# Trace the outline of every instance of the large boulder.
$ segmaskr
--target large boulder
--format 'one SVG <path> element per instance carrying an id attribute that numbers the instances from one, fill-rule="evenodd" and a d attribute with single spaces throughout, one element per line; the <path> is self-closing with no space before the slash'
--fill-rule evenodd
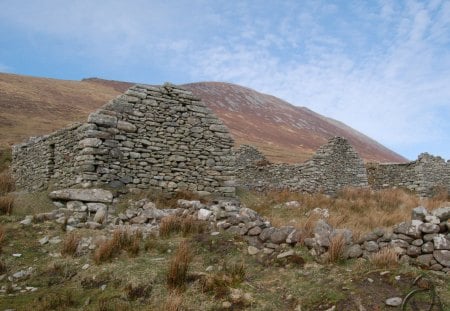
<path id="1" fill-rule="evenodd" d="M 57 190 L 53 191 L 49 194 L 50 198 L 56 200 L 73 201 L 94 202 L 111 203 L 113 199 L 113 195 L 110 191 L 102 189 L 63 189 L 61 190 Z"/>

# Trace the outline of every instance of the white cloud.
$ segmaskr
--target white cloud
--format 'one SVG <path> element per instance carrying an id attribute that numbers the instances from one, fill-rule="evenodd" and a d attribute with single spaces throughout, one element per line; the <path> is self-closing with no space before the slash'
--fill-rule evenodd
<path id="1" fill-rule="evenodd" d="M 450 55 L 447 50 L 450 39 L 450 1 L 419 2 L 415 1 L 399 2 L 380 0 L 378 5 L 359 2 L 345 2 L 340 6 L 330 5 L 325 1 L 306 1 L 299 5 L 297 1 L 266 1 L 263 6 L 257 2 L 231 1 L 169 1 L 163 2 L 139 0 L 126 1 L 103 1 L 73 0 L 62 5 L 56 0 L 44 0 L 37 3 L 17 0 L 2 3 L 0 22 L 29 33 L 37 40 L 53 38 L 83 55 L 89 55 L 110 67 L 136 66 L 128 70 L 140 71 L 147 63 L 151 76 L 151 69 L 159 66 L 178 75 L 173 80 L 180 80 L 179 76 L 190 77 L 193 81 L 206 80 L 226 81 L 242 84 L 285 99 L 294 104 L 303 105 L 325 115 L 342 121 L 412 158 L 431 140 L 444 145 L 450 145 L 448 132 L 450 127 L 444 120 L 450 118 Z M 448 153 L 443 155 L 450 158 L 450 149 L 440 149 Z"/>

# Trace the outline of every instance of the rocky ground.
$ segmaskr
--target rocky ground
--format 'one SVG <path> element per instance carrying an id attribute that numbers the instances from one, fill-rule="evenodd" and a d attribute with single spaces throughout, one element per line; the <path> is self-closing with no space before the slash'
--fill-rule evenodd
<path id="1" fill-rule="evenodd" d="M 336 258 L 330 260 L 336 231 L 324 221 L 316 223 L 314 234 L 309 239 L 301 229 L 290 227 L 273 227 L 268 220 L 236 201 L 159 200 L 137 197 L 127 197 L 113 200 L 108 194 L 101 199 L 71 197 L 53 193 L 54 202 L 46 201 L 45 211 L 24 217 L 17 214 L 0 216 L 2 232 L 0 278 L 0 309 L 28 310 L 31 306 L 38 310 L 365 310 L 400 310 L 399 303 L 413 288 L 413 279 L 422 274 L 435 285 L 445 311 L 450 305 L 450 284 L 447 270 L 433 257 L 421 268 L 414 264 L 417 257 L 406 255 L 414 240 L 405 237 L 409 232 L 397 233 L 393 240 L 406 239 L 408 245 L 396 245 L 400 254 L 409 260 L 375 259 L 374 241 L 379 249 L 387 241 L 378 241 L 380 233 L 375 240 L 372 232 L 359 241 L 348 244 L 344 243 Z M 416 208 L 417 217 L 427 217 L 436 223 L 435 215 Z M 359 246 L 358 256 L 350 256 L 346 250 Z M 427 270 L 434 264 L 441 265 L 440 271 Z M 323 233 L 324 226 L 329 235 Z"/>

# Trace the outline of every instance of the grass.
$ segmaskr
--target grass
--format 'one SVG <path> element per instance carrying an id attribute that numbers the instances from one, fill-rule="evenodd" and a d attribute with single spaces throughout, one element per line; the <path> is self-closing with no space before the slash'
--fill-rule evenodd
<path id="1" fill-rule="evenodd" d="M 393 268 L 397 267 L 399 265 L 399 261 L 398 254 L 391 248 L 387 247 L 382 249 L 375 253 L 376 254 L 371 255 L 369 259 L 370 263 L 379 268 L 385 268 L 383 269 Z"/>
<path id="2" fill-rule="evenodd" d="M 160 310 L 163 311 L 180 311 L 182 310 L 183 296 L 177 291 L 172 291 L 168 296 L 164 304 Z"/>
<path id="3" fill-rule="evenodd" d="M 306 236 L 310 235 L 317 219 L 311 212 L 315 208 L 328 209 L 330 216 L 326 221 L 335 227 L 351 229 L 355 237 L 378 228 L 389 228 L 403 221 L 410 219 L 412 209 L 420 205 L 424 206 L 431 210 L 446 204 L 447 198 L 443 194 L 427 199 L 422 199 L 412 193 L 402 189 L 388 189 L 376 191 L 364 188 L 345 188 L 334 197 L 321 194 L 304 194 L 286 191 L 261 193 L 257 193 L 241 190 L 237 191 L 246 206 L 255 210 L 270 220 L 275 226 L 292 225 L 303 230 Z M 300 202 L 300 208 L 272 208 L 277 205 L 294 200 Z"/>
<path id="4" fill-rule="evenodd" d="M 345 248 L 345 239 L 343 235 L 339 234 L 331 238 L 330 243 L 329 249 L 328 250 L 328 254 L 327 261 L 330 263 L 335 263 L 342 259 Z"/>
<path id="5" fill-rule="evenodd" d="M 166 217 L 161 220 L 160 224 L 160 228 L 159 232 L 161 237 L 167 238 L 174 234 L 182 233 L 184 237 L 190 234 L 194 234 L 203 233 L 206 229 L 207 225 L 206 222 L 198 220 L 190 216 L 186 217 L 175 215 L 171 215 Z"/>
<path id="6" fill-rule="evenodd" d="M 6 231 L 3 226 L 0 226 L 0 255 L 2 252 L 2 248 L 6 238 Z"/>
<path id="7" fill-rule="evenodd" d="M 10 170 L 6 170 L 0 173 L 0 196 L 2 195 L 6 195 L 6 194 L 15 190 L 15 182 L 9 171 Z"/>
<path id="8" fill-rule="evenodd" d="M 61 254 L 64 256 L 70 256 L 74 257 L 77 253 L 78 246 L 81 240 L 81 237 L 76 233 L 69 233 L 66 237 L 62 244 Z"/>
<path id="9" fill-rule="evenodd" d="M 10 147 L 4 147 L 0 146 L 0 173 L 7 170 L 9 167 L 11 163 L 12 159 L 12 151 Z"/>
<path id="10" fill-rule="evenodd" d="M 179 246 L 177 250 L 171 259 L 169 263 L 167 275 L 167 284 L 170 289 L 184 288 L 187 278 L 189 266 L 192 259 L 192 255 L 189 248 L 189 242 L 183 241 Z"/>
<path id="11" fill-rule="evenodd" d="M 140 250 L 140 245 L 143 238 L 141 230 L 136 230 L 132 231 L 131 229 L 123 228 L 114 230 L 113 234 L 111 239 L 104 241 L 100 244 L 96 250 L 93 255 L 94 262 L 98 265 L 104 262 L 111 261 L 113 257 L 119 255 L 122 250 L 127 251 L 130 256 L 137 256 Z"/>
<path id="12" fill-rule="evenodd" d="M 0 196 L 0 215 L 9 215 L 12 213 L 14 205 L 15 198 L 13 195 L 9 194 L 8 195 Z"/>

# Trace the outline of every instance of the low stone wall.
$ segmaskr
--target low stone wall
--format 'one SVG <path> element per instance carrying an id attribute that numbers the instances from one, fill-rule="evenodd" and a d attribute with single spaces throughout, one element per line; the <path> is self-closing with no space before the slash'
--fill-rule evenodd
<path id="1" fill-rule="evenodd" d="M 336 137 L 331 139 L 328 143 L 319 148 L 313 157 L 308 162 L 297 164 L 271 164 L 255 149 L 252 151 L 250 146 L 241 147 L 236 152 L 239 166 L 237 172 L 238 182 L 241 186 L 255 190 L 261 191 L 266 190 L 277 190 L 288 189 L 292 191 L 309 192 L 317 192 L 322 191 L 328 194 L 335 194 L 338 190 L 348 186 L 357 187 L 368 187 L 366 172 L 363 161 L 349 143 L 344 138 Z"/>
<path id="2" fill-rule="evenodd" d="M 19 188 L 31 190 L 44 189 L 49 187 L 62 188 L 77 184 L 87 187 L 106 185 L 115 188 L 123 187 L 160 190 L 169 193 L 186 190 L 225 196 L 235 196 L 234 175 L 234 159 L 231 149 L 234 143 L 227 129 L 217 117 L 197 98 L 187 91 L 169 84 L 159 87 L 137 85 L 90 115 L 87 123 L 69 128 L 28 142 L 13 148 L 13 172 Z"/>
<path id="3" fill-rule="evenodd" d="M 450 161 L 446 162 L 443 158 L 434 156 L 425 153 L 418 156 L 418 160 L 401 164 L 385 164 L 369 163 L 366 165 L 369 184 L 372 188 L 377 189 L 396 187 L 405 188 L 416 192 L 422 196 L 432 196 L 438 189 L 446 189 L 450 194 Z"/>
<path id="4" fill-rule="evenodd" d="M 78 175 L 77 159 L 78 151 L 77 145 L 82 133 L 80 130 L 81 124 L 75 124 L 49 135 L 38 137 L 32 137 L 25 143 L 13 146 L 13 159 L 12 172 L 15 178 L 16 184 L 19 189 L 27 189 L 33 191 L 47 189 L 52 182 L 56 188 L 68 187 L 76 184 Z"/>

